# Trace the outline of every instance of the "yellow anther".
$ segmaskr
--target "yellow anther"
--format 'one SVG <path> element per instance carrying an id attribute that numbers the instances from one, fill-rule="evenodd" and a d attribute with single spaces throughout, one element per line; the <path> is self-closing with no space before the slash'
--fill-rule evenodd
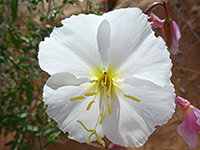
<path id="1" fill-rule="evenodd" d="M 107 103 L 107 107 L 108 109 L 109 115 L 112 115 L 112 110 L 111 106 L 110 101 Z"/>
<path id="2" fill-rule="evenodd" d="M 124 94 L 124 97 L 126 97 L 138 102 L 139 102 L 141 101 L 137 98 L 136 97 Z"/>
<path id="3" fill-rule="evenodd" d="M 95 101 L 94 100 L 90 102 L 87 107 L 86 110 L 88 110 L 92 107 L 91 106 Z"/>
<path id="4" fill-rule="evenodd" d="M 84 96 L 92 96 L 98 94 L 95 92 L 89 92 L 84 94 L 86 95 Z"/>
<path id="5" fill-rule="evenodd" d="M 74 97 L 69 100 L 71 101 L 80 100 L 81 99 L 85 99 L 85 97 L 83 96 L 77 96 L 79 97 Z"/>
<path id="6" fill-rule="evenodd" d="M 104 119 L 106 115 L 106 113 L 104 112 L 101 117 L 101 118 L 99 122 L 99 124 L 102 124 Z"/>

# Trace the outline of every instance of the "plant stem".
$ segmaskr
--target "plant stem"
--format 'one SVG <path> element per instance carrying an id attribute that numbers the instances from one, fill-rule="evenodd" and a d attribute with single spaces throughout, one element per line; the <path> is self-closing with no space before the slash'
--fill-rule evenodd
<path id="1" fill-rule="evenodd" d="M 0 46 L 3 44 L 5 33 L 7 22 L 8 17 L 11 5 L 12 1 L 13 0 L 10 0 L 8 5 L 7 10 L 4 16 L 4 22 L 2 28 L 2 37 L 0 39 Z"/>
<path id="2" fill-rule="evenodd" d="M 165 2 L 156 2 L 154 3 L 143 12 L 146 14 L 148 14 L 154 7 L 159 6 L 159 5 L 163 7 L 165 11 L 166 19 L 169 19 L 170 18 L 168 10 Z"/>

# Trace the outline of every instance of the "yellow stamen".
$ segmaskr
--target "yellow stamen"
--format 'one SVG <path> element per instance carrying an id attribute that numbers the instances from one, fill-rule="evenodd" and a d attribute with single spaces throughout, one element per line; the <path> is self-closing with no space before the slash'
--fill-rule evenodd
<path id="1" fill-rule="evenodd" d="M 109 113 L 109 115 L 112 115 L 111 99 L 114 99 L 115 92 L 122 92 L 121 87 L 118 83 L 116 79 L 122 75 L 122 73 L 118 71 L 115 65 L 114 64 L 103 69 L 100 65 L 94 65 L 94 66 L 89 73 L 91 74 L 94 79 L 94 80 L 91 81 L 91 84 L 89 88 L 88 87 L 88 92 L 83 95 L 84 96 L 75 97 L 70 99 L 71 101 L 80 99 L 84 99 L 90 96 L 94 96 L 93 100 L 87 103 L 86 111 L 90 110 L 94 103 L 97 96 L 100 96 L 100 107 L 101 107 L 99 111 L 95 126 L 90 130 L 87 128 L 86 127 L 81 121 L 77 120 L 77 122 L 81 124 L 81 125 L 86 131 L 91 133 L 88 133 L 88 144 L 90 144 L 92 136 L 96 136 L 97 139 L 99 143 L 103 145 L 105 148 L 105 142 L 101 139 L 99 137 L 97 133 L 97 129 L 98 125 L 102 125 L 103 121 L 105 120 L 106 114 L 107 113 Z M 140 101 L 136 98 L 128 95 L 123 95 L 136 101 Z M 106 106 L 107 104 L 107 108 L 108 112 L 106 112 Z"/>
<path id="2" fill-rule="evenodd" d="M 86 127 L 81 121 L 77 120 L 77 122 L 81 124 L 86 131 L 91 132 L 90 137 L 89 135 L 87 144 L 90 144 L 91 142 L 91 141 L 90 139 L 92 135 L 95 135 L 99 143 L 103 145 L 105 148 L 105 142 L 101 139 L 99 137 L 96 131 L 94 130 L 90 130 L 86 128 Z"/>
<path id="3" fill-rule="evenodd" d="M 101 81 L 101 84 L 103 88 L 106 88 L 106 86 L 105 86 L 103 81 Z"/>
<path id="4" fill-rule="evenodd" d="M 105 81 L 104 81 L 106 85 L 107 81 L 108 78 L 106 73 L 104 73 L 105 77 Z"/>
<path id="5" fill-rule="evenodd" d="M 92 96 L 98 94 L 95 92 L 89 92 L 84 94 L 86 95 L 84 96 Z"/>
<path id="6" fill-rule="evenodd" d="M 99 143 L 103 145 L 104 148 L 105 146 L 105 142 L 101 139 L 99 137 L 96 131 L 93 131 L 90 135 L 88 139 L 87 145 L 88 144 L 92 143 L 91 142 L 91 140 L 90 139 L 93 134 L 95 135 Z"/>
<path id="7" fill-rule="evenodd" d="M 81 99 L 85 99 L 85 97 L 83 96 L 77 96 L 79 97 L 74 97 L 69 100 L 71 101 L 80 100 Z"/>
<path id="8" fill-rule="evenodd" d="M 141 101 L 137 98 L 136 97 L 124 94 L 124 97 L 126 97 L 138 102 L 139 102 Z"/>
<path id="9" fill-rule="evenodd" d="M 110 95 L 110 93 L 106 92 L 106 96 L 109 97 Z"/>
<path id="10" fill-rule="evenodd" d="M 86 110 L 88 110 L 92 107 L 91 106 L 95 101 L 94 100 L 90 102 L 87 107 Z"/>
<path id="11" fill-rule="evenodd" d="M 108 97 L 110 97 L 110 93 L 112 85 L 112 82 L 110 82 L 108 92 Z"/>
<path id="12" fill-rule="evenodd" d="M 112 115 L 112 110 L 111 106 L 110 101 L 107 103 L 107 107 L 108 109 L 109 115 Z"/>
<path id="13" fill-rule="evenodd" d="M 81 124 L 85 130 L 89 132 L 93 132 L 93 130 L 91 130 L 87 129 L 83 123 L 81 121 L 77 120 L 77 122 Z"/>
<path id="14" fill-rule="evenodd" d="M 102 124 L 104 119 L 106 115 L 106 113 L 104 112 L 101 117 L 101 118 L 99 122 L 99 124 Z"/>

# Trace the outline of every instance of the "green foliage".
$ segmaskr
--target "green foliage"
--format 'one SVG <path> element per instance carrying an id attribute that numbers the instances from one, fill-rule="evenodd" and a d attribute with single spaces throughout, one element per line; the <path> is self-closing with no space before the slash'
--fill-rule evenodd
<path id="1" fill-rule="evenodd" d="M 48 75 L 39 69 L 37 57 L 39 42 L 49 35 L 54 26 L 61 26 L 60 21 L 61 18 L 65 18 L 63 11 L 65 10 L 67 5 L 74 6 L 79 5 L 80 0 L 65 0 L 61 1 L 45 0 L 6 0 L 0 2 L 0 69 L 0 85 L 0 134 L 4 134 L 6 136 L 10 134 L 14 135 L 12 140 L 4 145 L 10 147 L 10 149 L 15 149 L 25 150 L 34 148 L 35 149 L 45 149 L 49 143 L 56 143 L 56 139 L 60 136 L 67 136 L 67 134 L 62 133 L 57 126 L 56 122 L 47 117 L 45 110 L 46 108 L 42 101 L 42 89 L 48 76 Z M 99 8 L 100 5 L 95 4 L 89 1 L 88 5 L 89 9 L 89 13 L 95 13 L 91 8 L 95 7 Z M 34 19 L 36 15 L 39 19 L 38 20 Z M 83 11 L 84 13 L 84 9 L 80 8 Z M 57 2 L 57 5 L 53 4 Z"/>
<path id="2" fill-rule="evenodd" d="M 11 8 L 12 12 L 11 10 L 12 17 L 12 20 L 16 20 L 18 7 L 18 0 L 12 0 L 11 4 Z"/>

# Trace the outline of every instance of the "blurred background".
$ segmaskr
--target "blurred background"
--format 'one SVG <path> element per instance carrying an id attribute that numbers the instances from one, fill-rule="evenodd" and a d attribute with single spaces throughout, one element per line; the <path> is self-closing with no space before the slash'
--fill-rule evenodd
<path id="1" fill-rule="evenodd" d="M 96 142 L 89 145 L 78 143 L 67 138 L 67 133 L 64 133 L 58 129 L 56 122 L 49 118 L 45 112 L 46 106 L 43 105 L 42 98 L 42 89 L 44 84 L 48 77 L 48 74 L 44 72 L 39 68 L 37 59 L 38 47 L 39 42 L 49 35 L 54 26 L 62 26 L 59 21 L 74 14 L 85 13 L 101 14 L 119 8 L 134 7 L 138 7 L 144 10 L 156 0 L 0 0 L 0 92 L 0 150 L 27 150 L 31 149 L 36 150 L 52 150 L 56 149 L 61 150 L 99 150 L 104 148 Z M 171 56 L 174 65 L 172 70 L 173 72 L 172 80 L 175 86 L 176 94 L 189 100 L 191 104 L 200 109 L 200 21 L 200 0 L 166 0 L 172 19 L 176 21 L 180 28 L 182 36 L 178 54 Z M 145 145 L 139 148 L 128 148 L 132 150 L 186 150 L 188 147 L 181 137 L 177 134 L 176 129 L 179 124 L 183 121 L 183 112 L 178 106 L 175 113 L 168 123 L 158 128 L 149 138 Z M 155 14 L 164 19 L 164 12 L 162 7 L 156 7 L 153 11 Z M 200 136 L 199 134 L 198 144 L 196 150 L 200 150 Z M 107 147 L 110 143 L 105 137 Z M 161 31 L 156 29 L 158 36 Z"/>

